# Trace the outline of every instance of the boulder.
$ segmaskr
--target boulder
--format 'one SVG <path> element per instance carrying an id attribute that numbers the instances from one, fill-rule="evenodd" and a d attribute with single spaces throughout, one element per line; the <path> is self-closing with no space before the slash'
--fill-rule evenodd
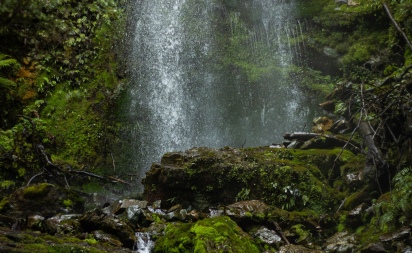
<path id="1" fill-rule="evenodd" d="M 121 241 L 124 246 L 129 248 L 133 248 L 136 240 L 134 232 L 127 224 L 119 220 L 115 216 L 105 214 L 101 211 L 96 209 L 97 210 L 91 210 L 83 214 L 79 219 L 79 221 L 84 231 L 88 232 L 92 232 L 97 230 L 101 230 L 106 233 L 111 234 L 117 237 Z"/>
<path id="2" fill-rule="evenodd" d="M 257 148 L 239 149 L 226 147 L 221 149 L 201 148 L 195 148 L 182 152 L 180 157 L 175 151 L 172 156 L 166 153 L 166 164 L 160 163 L 154 163 L 143 180 L 144 188 L 144 197 L 149 203 L 158 200 L 162 200 L 162 208 L 168 209 L 172 206 L 171 202 L 181 204 L 184 209 L 190 208 L 205 211 L 212 206 L 226 206 L 240 200 L 257 199 L 263 199 L 271 204 L 287 209 L 293 208 L 297 209 L 306 208 L 313 204 L 318 208 L 323 206 L 334 205 L 342 200 L 335 200 L 332 196 L 337 196 L 325 181 L 331 168 L 335 167 L 335 171 L 339 172 L 339 168 L 344 162 L 343 157 L 347 162 L 352 155 L 348 150 L 340 157 L 336 158 L 342 150 L 291 150 L 280 148 L 261 147 Z"/>
<path id="3" fill-rule="evenodd" d="M 46 183 L 40 183 L 42 184 L 31 185 L 19 188 L 8 198 L 7 207 L 2 209 L 1 212 L 5 215 L 11 217 L 24 219 L 28 216 L 39 215 L 43 217 L 51 217 L 61 213 L 82 213 L 84 210 L 84 200 L 74 191 Z"/>

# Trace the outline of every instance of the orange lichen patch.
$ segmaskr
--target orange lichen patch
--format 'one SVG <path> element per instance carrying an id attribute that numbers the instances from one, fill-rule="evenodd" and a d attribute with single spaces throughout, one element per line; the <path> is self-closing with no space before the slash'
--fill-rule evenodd
<path id="1" fill-rule="evenodd" d="M 316 133 L 322 133 L 329 130 L 333 124 L 333 122 L 330 118 L 326 117 L 319 117 L 313 120 L 313 126 L 312 131 Z"/>
<path id="2" fill-rule="evenodd" d="M 27 100 L 32 98 L 36 96 L 37 94 L 35 91 L 31 90 L 27 90 L 24 94 L 22 98 L 22 100 Z"/>
<path id="3" fill-rule="evenodd" d="M 27 78 L 31 79 L 35 79 L 35 73 L 32 72 L 24 67 L 21 67 L 17 75 L 19 77 Z"/>

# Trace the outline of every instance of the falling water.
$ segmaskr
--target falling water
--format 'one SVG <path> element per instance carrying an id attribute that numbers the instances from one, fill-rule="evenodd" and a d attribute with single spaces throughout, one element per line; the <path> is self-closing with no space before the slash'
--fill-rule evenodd
<path id="1" fill-rule="evenodd" d="M 141 232 L 137 232 L 136 235 L 137 240 L 136 243 L 134 251 L 140 253 L 150 253 L 154 247 L 154 241 L 151 240 L 149 233 Z"/>
<path id="2" fill-rule="evenodd" d="M 295 61 L 300 50 L 299 41 L 302 34 L 302 26 L 294 17 L 294 1 L 253 0 L 237 1 L 229 1 L 225 4 L 212 0 L 136 0 L 133 35 L 134 39 L 132 51 L 129 62 L 132 82 L 129 91 L 129 117 L 132 127 L 129 136 L 133 141 L 130 148 L 136 161 L 135 166 L 142 176 L 152 162 L 158 161 L 162 154 L 169 151 L 182 150 L 197 146 L 221 147 L 226 146 L 262 146 L 281 141 L 284 132 L 301 130 L 314 117 L 313 105 L 297 86 L 296 79 L 287 71 Z"/>

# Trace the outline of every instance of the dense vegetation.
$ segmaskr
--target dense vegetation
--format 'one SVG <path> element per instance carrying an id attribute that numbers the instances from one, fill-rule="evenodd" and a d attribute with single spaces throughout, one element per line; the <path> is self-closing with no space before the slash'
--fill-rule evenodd
<path id="1" fill-rule="evenodd" d="M 66 175 L 79 175 L 79 171 L 86 175 L 121 173 L 115 167 L 113 156 L 113 146 L 119 141 L 118 132 L 120 126 L 115 111 L 122 91 L 125 87 L 125 67 L 119 63 L 119 51 L 116 47 L 123 43 L 126 18 L 122 0 L 53 0 L 4 0 L 0 6 L 0 191 L 2 197 L 21 185 L 46 179 L 61 185 L 71 184 Z M 412 79 L 412 49 L 409 41 L 412 37 L 412 2 L 408 0 L 393 0 L 386 2 L 363 0 L 340 3 L 329 0 L 312 0 L 298 2 L 298 18 L 304 27 L 303 35 L 291 43 L 304 44 L 307 61 L 288 70 L 288 74 L 299 79 L 306 89 L 322 92 L 322 96 L 332 107 L 326 108 L 336 117 L 341 117 L 350 122 L 351 128 L 346 137 L 363 141 L 361 145 L 367 158 L 365 176 L 368 186 L 348 197 L 351 201 L 362 194 L 369 194 L 374 211 L 372 215 L 364 218 L 362 227 L 351 227 L 344 218 L 351 206 L 343 206 L 337 230 L 352 230 L 367 240 L 412 222 L 411 210 L 412 164 L 412 111 L 411 107 Z M 260 50 L 262 60 L 254 63 L 245 62 L 251 52 L 239 46 L 250 38 L 241 37 L 236 31 L 230 42 L 224 41 L 224 36 L 218 37 L 226 47 L 221 52 L 227 54 L 224 63 L 235 70 L 244 70 L 249 81 L 253 82 L 279 72 L 273 62 L 263 61 L 267 47 Z M 231 20 L 238 23 L 238 30 L 247 29 L 247 24 L 240 23 L 239 16 L 232 16 Z M 235 8 L 237 1 L 224 1 L 225 9 Z M 240 199 L 246 198 L 250 188 L 244 188 L 239 194 Z M 197 229 L 181 226 L 182 233 Z"/>
<path id="2" fill-rule="evenodd" d="M 312 56 L 316 54 L 328 55 L 336 69 L 330 78 L 326 78 L 331 66 L 321 66 L 314 60 L 309 62 L 310 72 L 320 76 L 319 81 L 334 80 L 334 91 L 324 98 L 334 105 L 331 109 L 335 115 L 350 120 L 354 129 L 350 136 L 354 138 L 358 135 L 363 141 L 363 147 L 367 160 L 365 171 L 365 180 L 369 180 L 369 192 L 377 191 L 384 194 L 376 201 L 375 214 L 366 230 L 370 229 L 368 235 L 376 235 L 376 226 L 384 233 L 399 226 L 410 224 L 411 220 L 407 210 L 410 208 L 410 195 L 405 193 L 409 190 L 408 182 L 411 176 L 411 90 L 412 76 L 410 71 L 412 60 L 410 42 L 412 27 L 412 1 L 390 1 L 386 2 L 362 0 L 339 5 L 331 1 L 312 1 L 302 4 L 301 9 L 304 14 L 309 10 L 316 13 L 311 20 L 312 27 L 308 29 L 307 42 L 313 50 Z M 313 2 L 325 3 L 317 5 Z M 310 86 L 317 83 L 313 81 Z"/>
<path id="3" fill-rule="evenodd" d="M 1 169 L 0 180 L 2 191 L 12 186 L 18 186 L 29 181 L 35 174 L 41 177 L 56 176 L 55 170 L 82 169 L 102 174 L 111 162 L 109 142 L 113 143 L 116 131 L 116 125 L 113 119 L 116 101 L 123 88 L 124 69 L 118 64 L 115 46 L 121 45 L 125 27 L 125 13 L 121 7 L 122 1 L 106 0 L 92 1 L 88 0 L 78 1 L 67 0 L 45 1 L 41 0 L 31 1 L 22 1 L 8 0 L 1 3 L 0 10 L 0 108 L 0 163 Z"/>

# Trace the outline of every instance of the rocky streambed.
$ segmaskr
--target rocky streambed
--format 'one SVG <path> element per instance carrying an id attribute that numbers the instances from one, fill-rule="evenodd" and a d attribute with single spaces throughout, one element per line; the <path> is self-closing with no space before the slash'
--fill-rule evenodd
<path id="1" fill-rule="evenodd" d="M 143 195 L 133 195 L 97 204 L 94 208 L 84 209 L 86 199 L 83 193 L 46 183 L 31 185 L 21 188 L 0 202 L 0 252 L 411 252 L 411 238 L 409 225 L 384 231 L 376 228 L 379 214 L 377 207 L 383 195 L 363 179 L 364 155 L 339 148 L 295 149 L 264 147 L 239 149 L 226 147 L 221 149 L 199 148 L 165 154 L 160 163 L 154 163 L 143 181 L 145 188 Z M 317 142 L 326 141 L 320 135 Z M 99 193 L 90 196 L 96 200 Z"/>

